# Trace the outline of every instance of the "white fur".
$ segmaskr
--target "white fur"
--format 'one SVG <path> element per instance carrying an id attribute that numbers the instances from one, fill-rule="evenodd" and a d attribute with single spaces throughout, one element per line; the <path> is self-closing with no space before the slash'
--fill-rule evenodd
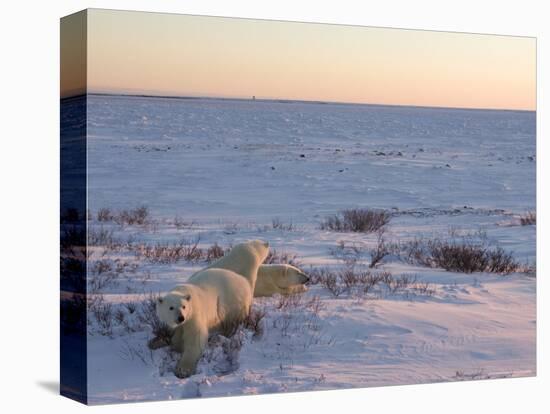
<path id="1" fill-rule="evenodd" d="M 262 265 L 259 269 L 253 297 L 271 296 L 277 293 L 282 295 L 286 295 L 305 292 L 307 289 L 305 284 L 309 279 L 306 274 L 296 267 L 286 264 L 273 264 L 269 265 Z"/>
<path id="2" fill-rule="evenodd" d="M 206 346 L 210 332 L 221 329 L 224 324 L 230 325 L 239 322 L 248 315 L 252 301 L 259 266 L 266 259 L 268 252 L 268 244 L 257 240 L 235 246 L 228 255 L 221 259 L 224 268 L 209 267 L 193 275 L 187 283 L 175 288 L 165 296 L 159 299 L 156 306 L 159 319 L 175 330 L 171 343 L 182 355 L 175 372 L 178 377 L 186 377 L 194 373 L 198 362 Z"/>
<path id="3" fill-rule="evenodd" d="M 267 258 L 269 251 L 269 243 L 259 240 L 252 241 L 238 244 L 232 248 L 230 252 L 207 267 L 206 269 L 215 268 L 225 269 L 233 271 L 238 274 L 242 275 L 249 282 L 253 292 L 254 290 L 257 278 L 258 269 L 263 262 Z M 191 276 L 191 281 L 198 273 Z"/>

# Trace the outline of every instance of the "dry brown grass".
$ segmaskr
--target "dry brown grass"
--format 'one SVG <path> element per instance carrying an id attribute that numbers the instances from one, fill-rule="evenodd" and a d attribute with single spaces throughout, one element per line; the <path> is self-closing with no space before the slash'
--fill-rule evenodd
<path id="1" fill-rule="evenodd" d="M 338 297 L 342 295 L 353 295 L 359 297 L 366 297 L 368 294 L 377 292 L 379 296 L 386 294 L 394 295 L 399 294 L 409 297 L 413 295 L 431 296 L 435 294 L 435 288 L 430 283 L 418 281 L 416 275 L 410 275 L 406 274 L 394 276 L 389 272 L 356 271 L 353 267 L 347 267 L 343 269 L 334 270 L 327 268 L 317 268 L 311 269 L 309 273 L 311 285 L 319 284 L 329 291 L 333 296 Z"/>
<path id="2" fill-rule="evenodd" d="M 291 253 L 292 252 L 279 251 L 275 249 L 270 249 L 269 254 L 263 264 L 288 264 L 296 267 L 300 267 L 300 262 L 297 257 L 297 254 Z"/>
<path id="3" fill-rule="evenodd" d="M 327 230 L 341 232 L 355 232 L 368 233 L 377 231 L 387 224 L 388 224 L 391 218 L 391 214 L 385 210 L 363 209 L 347 209 L 341 211 L 337 214 L 326 217 L 320 226 L 322 230 Z"/>
<path id="4" fill-rule="evenodd" d="M 214 244 L 207 248 L 206 251 L 205 255 L 205 259 L 208 263 L 212 262 L 221 258 L 227 253 L 229 252 L 230 248 L 223 248 L 216 243 L 214 243 Z"/>
<path id="5" fill-rule="evenodd" d="M 391 253 L 391 249 L 386 242 L 386 241 L 384 236 L 385 232 L 383 227 L 377 231 L 377 242 L 375 247 L 370 251 L 371 255 L 371 262 L 369 266 L 370 268 L 374 268 L 378 264 L 388 255 Z"/>
<path id="6" fill-rule="evenodd" d="M 125 209 L 118 211 L 114 211 L 109 208 L 101 208 L 98 210 L 96 215 L 97 221 L 105 223 L 108 222 L 114 222 L 122 226 L 129 225 L 144 225 L 150 223 L 151 219 L 148 207 L 144 206 L 140 206 L 132 209 Z"/>
<path id="7" fill-rule="evenodd" d="M 102 222 L 106 222 L 113 221 L 115 217 L 115 216 L 112 211 L 108 208 L 102 208 L 98 210 L 97 215 L 97 221 Z"/>
<path id="8" fill-rule="evenodd" d="M 145 259 L 152 263 L 169 264 L 184 260 L 188 262 L 198 262 L 205 259 L 205 251 L 198 246 L 200 241 L 198 238 L 192 241 L 183 239 L 178 242 L 172 243 L 167 242 L 163 243 L 156 243 L 155 245 L 141 244 L 137 244 L 132 247 L 137 257 Z"/>
<path id="9" fill-rule="evenodd" d="M 521 271 L 522 265 L 514 259 L 513 254 L 505 251 L 499 247 L 489 247 L 486 242 L 476 242 L 466 239 L 458 240 L 422 239 L 416 239 L 410 242 L 402 243 L 399 248 L 402 256 L 409 262 L 413 264 L 419 264 L 428 267 L 439 267 L 448 271 L 465 273 L 484 272 L 506 274 Z"/>
<path id="10" fill-rule="evenodd" d="M 520 216 L 520 222 L 522 226 L 529 225 L 536 225 L 536 212 L 534 211 L 530 211 Z"/>

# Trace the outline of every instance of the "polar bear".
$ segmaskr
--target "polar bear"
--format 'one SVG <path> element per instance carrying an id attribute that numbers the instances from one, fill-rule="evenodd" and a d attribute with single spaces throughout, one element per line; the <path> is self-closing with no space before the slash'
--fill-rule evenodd
<path id="1" fill-rule="evenodd" d="M 296 267 L 286 264 L 270 264 L 260 266 L 258 271 L 257 280 L 254 291 L 254 297 L 272 296 L 277 293 L 283 295 L 287 295 L 305 292 L 307 289 L 305 285 L 309 280 L 308 276 L 302 271 Z"/>
<path id="2" fill-rule="evenodd" d="M 269 250 L 269 243 L 259 240 L 253 240 L 253 241 L 237 244 L 225 255 L 216 261 L 209 265 L 206 269 L 217 268 L 230 270 L 241 275 L 249 282 L 253 293 L 256 284 L 258 269 L 268 256 Z M 190 277 L 189 281 L 193 280 L 201 271 L 199 271 Z"/>
<path id="3" fill-rule="evenodd" d="M 253 285 L 254 297 L 271 296 L 276 293 L 286 295 L 305 292 L 308 289 L 304 286 L 309 280 L 306 274 L 298 268 L 288 264 L 275 264 L 265 265 L 260 266 L 257 272 L 256 281 Z M 242 255 L 239 252 L 241 248 L 238 244 L 231 250 L 229 254 L 210 264 L 207 268 L 220 268 L 232 270 L 240 274 L 241 270 L 238 265 Z M 190 276 L 191 281 L 200 271 Z"/>
<path id="4" fill-rule="evenodd" d="M 223 261 L 224 268 L 209 267 L 193 275 L 188 282 L 175 288 L 166 295 L 157 299 L 156 312 L 160 320 L 173 330 L 172 345 L 182 355 L 176 367 L 175 374 L 181 378 L 189 376 L 195 372 L 196 366 L 207 344 L 209 333 L 240 322 L 248 315 L 251 306 L 258 269 L 269 253 L 269 245 L 265 242 L 256 240 L 235 246 Z"/>
<path id="5" fill-rule="evenodd" d="M 309 281 L 309 277 L 302 271 L 296 267 L 286 264 L 271 264 L 267 265 L 261 265 L 258 270 L 256 283 L 253 297 L 267 297 L 275 294 L 288 295 L 306 292 L 308 288 L 304 285 Z M 150 340 L 148 344 L 149 348 L 153 350 L 167 346 L 172 345 L 174 349 L 182 349 L 181 340 L 182 335 L 176 332 L 173 339 L 168 338 L 164 336 L 158 336 Z"/>

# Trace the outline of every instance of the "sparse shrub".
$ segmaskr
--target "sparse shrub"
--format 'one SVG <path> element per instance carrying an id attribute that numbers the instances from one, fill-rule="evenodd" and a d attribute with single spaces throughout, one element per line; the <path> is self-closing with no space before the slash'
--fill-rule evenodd
<path id="1" fill-rule="evenodd" d="M 404 291 L 411 286 L 415 286 L 417 282 L 417 278 L 415 275 L 411 275 L 406 274 L 400 275 L 397 277 L 393 277 L 391 274 L 387 273 L 384 275 L 382 275 L 381 279 L 391 294 L 395 294 L 400 291 Z"/>
<path id="2" fill-rule="evenodd" d="M 272 218 L 272 227 L 274 230 L 289 231 L 293 231 L 295 228 L 291 220 L 289 223 L 285 223 L 278 218 L 274 218 L 273 220 Z"/>
<path id="3" fill-rule="evenodd" d="M 120 354 L 123 359 L 133 361 L 137 360 L 147 366 L 151 365 L 154 361 L 152 354 L 152 351 L 140 343 L 136 344 L 133 344 L 126 340 L 125 340 L 123 345 L 119 351 Z"/>
<path id="4" fill-rule="evenodd" d="M 156 311 L 157 296 L 151 293 L 148 298 L 139 304 L 137 311 L 137 318 L 140 323 L 150 328 L 153 336 L 153 338 L 158 338 L 161 340 L 166 341 L 166 343 L 170 343 L 173 332 L 172 329 L 162 322 L 158 317 Z"/>
<path id="5" fill-rule="evenodd" d="M 365 252 L 365 248 L 357 243 L 349 243 L 343 240 L 340 240 L 335 248 L 329 248 L 329 253 L 337 259 L 342 261 L 348 266 L 353 266 L 364 256 Z"/>
<path id="6" fill-rule="evenodd" d="M 436 292 L 435 287 L 431 287 L 433 286 L 428 282 L 417 282 L 413 287 L 413 289 L 421 295 L 429 296 L 433 296 Z"/>
<path id="7" fill-rule="evenodd" d="M 369 275 L 369 272 L 359 272 L 355 271 L 353 267 L 347 267 L 338 274 L 336 278 L 342 283 L 345 288 L 345 290 L 349 291 L 355 287 L 359 285 L 365 284 Z"/>
<path id="8" fill-rule="evenodd" d="M 227 319 L 222 322 L 220 328 L 220 334 L 227 338 L 231 338 L 243 329 L 249 330 L 253 333 L 253 337 L 258 338 L 262 336 L 264 331 L 264 324 L 263 320 L 266 315 L 265 309 L 252 308 L 247 316 L 241 320 Z"/>
<path id="9" fill-rule="evenodd" d="M 265 309 L 260 309 L 252 308 L 249 314 L 245 319 L 243 323 L 244 327 L 252 332 L 254 338 L 259 338 L 263 335 L 264 331 L 264 323 L 263 321 L 266 315 Z"/>
<path id="10" fill-rule="evenodd" d="M 384 236 L 384 231 L 381 227 L 377 232 L 377 243 L 375 248 L 371 250 L 371 262 L 369 266 L 370 268 L 374 268 L 378 263 L 380 263 L 383 258 L 390 254 L 390 249 L 386 243 Z"/>
<path id="11" fill-rule="evenodd" d="M 365 295 L 367 295 L 373 291 L 382 280 L 386 280 L 387 282 L 386 272 L 383 274 L 372 274 L 368 273 L 365 278 L 364 282 L 360 287 Z M 388 276 L 391 277 L 391 274 L 388 273 Z"/>
<path id="12" fill-rule="evenodd" d="M 375 232 L 387 224 L 388 224 L 391 218 L 391 214 L 385 210 L 363 209 L 347 209 L 339 212 L 338 214 L 327 216 L 321 224 L 321 229 L 326 230 L 342 232 L 360 232 L 364 233 Z"/>
<path id="13" fill-rule="evenodd" d="M 126 302 L 122 305 L 125 307 L 129 314 L 133 314 L 136 312 L 137 308 L 137 304 L 134 302 Z"/>
<path id="14" fill-rule="evenodd" d="M 114 237 L 114 233 L 112 229 L 107 229 L 103 227 L 97 228 L 89 226 L 88 231 L 88 245 L 90 246 L 103 247 L 112 250 L 117 250 L 121 248 L 122 244 L 119 240 Z"/>
<path id="15" fill-rule="evenodd" d="M 121 275 L 128 272 L 134 273 L 138 267 L 137 263 L 132 263 L 118 259 L 113 260 L 109 259 L 102 259 L 94 261 L 90 261 L 88 279 L 88 290 L 92 293 L 96 293 L 108 286 L 112 284 L 116 284 Z"/>
<path id="16" fill-rule="evenodd" d="M 453 380 L 460 381 L 473 380 L 486 379 L 490 379 L 491 377 L 490 375 L 486 374 L 484 370 L 483 369 L 479 369 L 479 370 L 469 373 L 465 373 L 465 372 L 461 370 L 457 370 L 454 377 L 453 376 Z"/>
<path id="17" fill-rule="evenodd" d="M 220 258 L 224 256 L 226 252 L 226 250 L 225 250 L 216 243 L 215 243 L 206 250 L 206 260 L 207 262 L 211 262 Z"/>
<path id="18" fill-rule="evenodd" d="M 520 270 L 521 266 L 513 257 L 510 253 L 506 253 L 502 248 L 499 247 L 494 250 L 490 250 L 486 252 L 488 263 L 485 271 L 493 273 L 506 274 L 512 273 Z"/>
<path id="19" fill-rule="evenodd" d="M 522 226 L 529 225 L 536 225 L 536 212 L 534 211 L 530 211 L 521 216 L 520 217 L 520 222 Z"/>
<path id="20" fill-rule="evenodd" d="M 303 295 L 300 295 L 303 300 L 305 301 L 304 304 L 304 308 L 310 312 L 315 316 L 318 316 L 320 312 L 321 311 L 325 309 L 325 305 L 321 300 L 319 296 L 317 295 L 312 296 L 306 299 Z"/>
<path id="21" fill-rule="evenodd" d="M 505 252 L 502 248 L 490 249 L 482 246 L 465 243 L 457 244 L 439 241 L 432 243 L 430 250 L 434 265 L 449 271 L 468 273 L 479 272 L 488 272 L 506 274 L 517 271 L 520 267 L 511 254 Z"/>
<path id="22" fill-rule="evenodd" d="M 88 304 L 88 313 L 94 317 L 96 322 L 99 329 L 99 334 L 102 335 L 111 337 L 113 333 L 113 328 L 114 314 L 113 307 L 112 303 L 105 301 L 103 295 L 95 295 L 89 299 Z"/>
<path id="23" fill-rule="evenodd" d="M 298 259 L 296 254 L 288 252 L 280 251 L 275 250 L 277 249 L 271 249 L 264 263 L 265 264 L 288 264 L 293 266 L 300 267 L 300 263 Z"/>
<path id="24" fill-rule="evenodd" d="M 507 253 L 501 247 L 494 248 L 488 247 L 486 240 L 478 243 L 464 238 L 462 240 L 456 241 L 452 240 L 448 241 L 443 241 L 439 239 L 416 239 L 411 242 L 404 243 L 399 246 L 406 261 L 415 264 L 419 264 L 428 267 L 439 267 L 449 271 L 465 273 L 482 272 L 486 272 L 504 274 L 520 271 L 522 267 L 513 257 L 512 253 Z"/>
<path id="25" fill-rule="evenodd" d="M 440 267 L 448 271 L 462 272 L 466 273 L 481 272 L 485 270 L 489 263 L 486 249 L 477 246 L 468 244 L 457 244 L 438 241 L 432 245 L 430 251 L 435 267 Z"/>
<path id="26" fill-rule="evenodd" d="M 300 304 L 302 300 L 301 295 L 297 294 L 293 294 L 289 295 L 278 295 L 276 303 L 274 305 L 276 309 L 281 310 L 291 310 L 296 308 Z"/>
<path id="27" fill-rule="evenodd" d="M 308 274 L 309 280 L 308 284 L 311 285 L 317 285 L 321 283 L 321 280 L 323 276 L 326 272 L 330 271 L 328 268 L 324 267 L 310 267 Z"/>
<path id="28" fill-rule="evenodd" d="M 102 290 L 107 286 L 111 284 L 115 283 L 117 276 L 115 273 L 109 272 L 108 273 L 104 273 L 89 275 L 88 280 L 88 289 L 90 293 L 96 293 Z"/>
<path id="29" fill-rule="evenodd" d="M 343 293 L 347 290 L 346 286 L 341 284 L 339 279 L 340 274 L 332 272 L 327 269 L 323 269 L 325 270 L 321 270 L 320 276 L 318 278 L 319 283 L 328 290 L 336 297 L 340 296 Z"/>
<path id="30" fill-rule="evenodd" d="M 239 366 L 239 354 L 244 342 L 244 335 L 242 329 L 238 328 L 231 336 L 227 337 L 223 335 L 214 335 L 209 338 L 208 345 L 200 360 L 208 364 L 207 370 L 212 370 L 216 375 L 225 375 L 237 370 Z"/>
<path id="31" fill-rule="evenodd" d="M 536 277 L 536 262 L 526 262 L 516 271 L 523 273 L 528 276 Z"/>
<path id="32" fill-rule="evenodd" d="M 424 239 L 418 238 L 413 239 L 413 240 L 405 242 L 399 244 L 398 249 L 399 253 L 404 259 L 406 261 L 411 264 L 418 264 L 427 267 L 432 267 L 433 262 L 430 253 L 430 246 L 432 242 Z"/>
<path id="33" fill-rule="evenodd" d="M 154 245 L 140 244 L 135 244 L 131 245 L 131 249 L 133 250 L 137 257 L 143 257 L 153 263 L 157 263 L 166 264 L 175 263 L 181 260 L 193 263 L 204 261 L 209 263 L 223 257 L 231 248 L 224 248 L 215 243 L 207 248 L 203 248 L 199 247 L 200 239 L 198 237 L 194 240 L 183 239 L 175 243 L 158 243 Z"/>
<path id="34" fill-rule="evenodd" d="M 176 243 L 158 243 L 152 246 L 144 244 L 132 246 L 138 257 L 144 257 L 152 263 L 160 263 L 164 264 L 173 263 L 183 260 L 190 262 L 197 262 L 205 259 L 206 255 L 203 249 L 199 247 L 199 241 L 198 237 L 195 241 L 191 241 L 183 239 Z"/>
<path id="35" fill-rule="evenodd" d="M 113 214 L 109 208 L 102 208 L 98 210 L 97 215 L 97 221 L 102 222 L 106 222 L 111 221 L 115 218 Z"/>
<path id="36" fill-rule="evenodd" d="M 427 296 L 432 296 L 435 292 L 435 288 L 430 284 L 426 282 L 418 282 L 416 275 L 409 275 L 405 274 L 395 277 L 389 272 L 356 271 L 353 267 L 340 270 L 331 270 L 327 268 L 319 268 L 311 269 L 309 273 L 311 284 L 319 284 L 327 289 L 333 296 L 337 297 L 343 294 L 354 294 L 360 297 L 364 297 L 370 293 L 387 294 L 395 295 L 400 294 L 407 296 L 413 294 Z"/>
<path id="37" fill-rule="evenodd" d="M 115 310 L 114 315 L 114 319 L 119 325 L 123 325 L 126 321 L 126 315 L 124 311 L 120 308 L 119 308 Z"/>
<path id="38" fill-rule="evenodd" d="M 109 272 L 113 269 L 113 263 L 111 260 L 103 259 L 101 260 L 95 261 L 91 267 L 91 272 L 96 274 L 101 275 L 102 273 Z"/>
<path id="39" fill-rule="evenodd" d="M 273 328 L 280 329 L 283 336 L 287 336 L 292 333 L 308 331 L 308 330 L 319 331 L 319 312 L 324 309 L 325 305 L 317 295 L 309 297 L 299 294 L 293 294 L 291 295 L 280 295 L 274 305 L 275 310 L 279 311 L 279 315 L 272 320 Z"/>
<path id="40" fill-rule="evenodd" d="M 173 330 L 167 325 L 159 321 L 158 325 L 154 326 L 153 334 L 154 334 L 156 338 L 159 338 L 165 342 L 165 343 L 169 344 L 171 343 L 171 339 L 173 335 Z"/>
<path id="41" fill-rule="evenodd" d="M 297 294 L 285 295 L 278 296 L 278 299 L 274 306 L 278 314 L 275 318 L 272 318 L 272 326 L 280 331 L 281 335 L 285 337 L 291 337 L 297 333 L 303 334 L 308 331 L 314 331 L 318 332 L 320 330 L 319 313 L 325 306 L 320 300 L 319 296 L 315 296 L 308 298 L 303 295 Z M 310 342 L 304 345 L 304 347 L 308 346 L 321 339 L 315 334 L 315 338 L 309 338 Z"/>
<path id="42" fill-rule="evenodd" d="M 320 229 L 323 230 L 342 231 L 340 232 L 348 231 L 348 229 L 345 225 L 343 219 L 338 214 L 334 214 L 336 215 L 327 216 L 320 226 Z"/>
<path id="43" fill-rule="evenodd" d="M 120 225 L 143 225 L 148 223 L 149 219 L 149 211 L 146 206 L 142 206 L 134 209 L 126 210 L 122 210 L 113 218 L 116 223 Z"/>

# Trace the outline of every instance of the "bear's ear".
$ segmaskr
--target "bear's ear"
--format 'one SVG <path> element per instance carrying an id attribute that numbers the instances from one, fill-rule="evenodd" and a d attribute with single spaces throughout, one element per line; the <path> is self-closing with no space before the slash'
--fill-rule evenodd
<path id="1" fill-rule="evenodd" d="M 191 295 L 190 294 L 186 294 L 183 298 L 185 300 L 189 301 L 191 299 Z"/>
<path id="2" fill-rule="evenodd" d="M 160 297 L 156 300 L 158 300 L 158 303 L 162 304 L 163 303 L 163 299 Z"/>

